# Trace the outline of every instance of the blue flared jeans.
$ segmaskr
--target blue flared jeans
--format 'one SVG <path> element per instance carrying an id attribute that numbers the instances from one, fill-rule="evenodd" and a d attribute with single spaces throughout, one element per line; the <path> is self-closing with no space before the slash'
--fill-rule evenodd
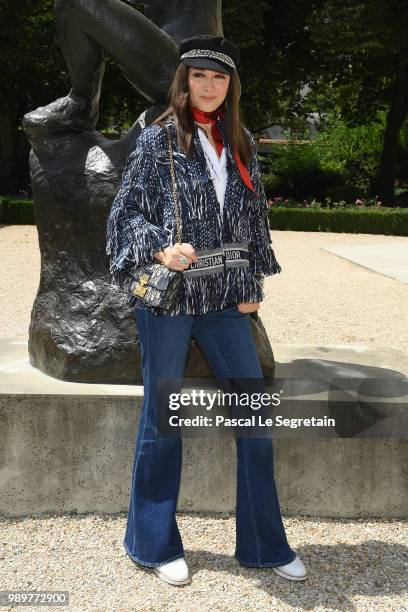
<path id="1" fill-rule="evenodd" d="M 201 347 L 215 376 L 219 378 L 263 378 L 262 371 L 251 328 L 250 314 L 241 313 L 236 306 L 200 315 L 154 315 L 151 311 L 135 308 L 133 312 L 139 333 L 142 372 L 144 387 L 144 398 L 136 441 L 131 480 L 131 495 L 123 544 L 127 553 L 135 562 L 148 567 L 158 566 L 184 556 L 184 550 L 176 519 L 176 510 L 179 490 L 182 460 L 182 438 L 157 436 L 157 390 L 160 379 L 183 379 L 190 338 L 194 336 Z M 253 567 L 270 567 L 288 564 L 297 554 L 289 547 L 282 519 L 274 476 L 272 437 L 240 437 L 235 439 L 237 455 L 236 527 L 235 556 L 241 565 Z"/>

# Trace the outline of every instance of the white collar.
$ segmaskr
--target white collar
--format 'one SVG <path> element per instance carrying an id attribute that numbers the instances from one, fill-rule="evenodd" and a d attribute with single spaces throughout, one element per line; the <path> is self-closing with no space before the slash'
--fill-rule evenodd
<path id="1" fill-rule="evenodd" d="M 208 137 L 203 133 L 204 129 L 198 126 L 198 130 L 201 142 L 203 146 L 211 157 L 211 161 L 216 164 L 218 168 L 222 169 L 222 167 L 226 165 L 226 151 L 224 146 L 220 158 L 218 155 L 213 146 L 209 141 Z"/>

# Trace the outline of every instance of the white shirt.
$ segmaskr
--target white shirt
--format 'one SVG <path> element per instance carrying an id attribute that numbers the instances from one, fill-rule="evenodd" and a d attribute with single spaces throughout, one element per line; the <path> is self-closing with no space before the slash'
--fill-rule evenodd
<path id="1" fill-rule="evenodd" d="M 204 132 L 203 128 L 198 126 L 198 130 L 200 138 L 202 144 L 211 178 L 212 178 L 220 207 L 221 213 L 222 215 L 227 178 L 226 154 L 225 147 L 224 147 L 220 158 Z"/>

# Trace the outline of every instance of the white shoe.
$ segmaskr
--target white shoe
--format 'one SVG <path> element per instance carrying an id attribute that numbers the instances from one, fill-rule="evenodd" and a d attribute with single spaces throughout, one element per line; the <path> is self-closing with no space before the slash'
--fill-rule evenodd
<path id="1" fill-rule="evenodd" d="M 290 580 L 303 580 L 307 578 L 307 573 L 304 565 L 297 555 L 293 561 L 285 565 L 275 567 L 271 568 L 280 576 Z"/>
<path id="2" fill-rule="evenodd" d="M 189 575 L 189 571 L 186 563 L 184 557 L 173 560 L 174 561 L 153 568 L 157 576 L 166 582 L 175 585 L 180 585 L 187 584 L 190 580 Z"/>

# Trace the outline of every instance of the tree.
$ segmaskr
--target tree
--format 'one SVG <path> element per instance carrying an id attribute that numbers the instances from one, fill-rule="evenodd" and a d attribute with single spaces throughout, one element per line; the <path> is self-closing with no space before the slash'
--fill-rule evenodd
<path id="1" fill-rule="evenodd" d="M 225 36 L 237 42 L 241 50 L 241 62 L 239 72 L 243 88 L 242 97 L 242 105 L 246 122 L 251 129 L 258 134 L 275 122 L 286 127 L 297 127 L 298 124 L 303 125 L 309 112 L 304 103 L 301 92 L 314 68 L 314 57 L 312 51 L 311 33 L 304 27 L 310 15 L 312 6 L 309 0 L 275 0 L 271 2 L 267 0 L 245 0 L 238 3 L 233 0 L 223 0 L 223 19 Z"/>
<path id="2" fill-rule="evenodd" d="M 40 106 L 46 105 L 55 99 L 67 94 L 70 88 L 70 81 L 58 42 L 53 7 L 53 0 L 3 0 L 0 4 L 0 24 L 2 35 L 0 42 L 0 53 L 2 68 L 0 75 L 0 85 L 2 94 L 0 98 L 0 194 L 10 193 L 28 185 L 28 158 L 26 150 L 23 151 L 24 158 L 19 153 L 21 142 L 25 140 L 25 136 L 21 129 L 21 121 L 24 114 Z M 120 74 L 118 69 L 108 57 L 98 129 L 103 129 L 114 124 L 122 125 L 139 115 L 146 106 L 145 102 Z"/>
<path id="3" fill-rule="evenodd" d="M 245 124 L 258 135 L 270 124 L 279 123 L 286 127 L 300 127 L 311 112 L 337 111 L 340 117 L 355 125 L 377 120 L 378 110 L 388 111 L 376 191 L 384 203 L 393 204 L 397 148 L 401 127 L 408 112 L 408 36 L 408 3 L 404 0 L 244 0 L 223 0 L 223 24 L 225 36 L 236 42 L 241 50 L 240 76 L 242 85 L 242 105 Z M 0 41 L 0 55 L 2 59 L 0 111 L 0 193 L 6 193 L 21 186 L 20 166 L 28 167 L 28 161 L 19 162 L 18 151 L 21 119 L 25 113 L 66 94 L 71 86 L 57 38 L 52 0 L 3 0 L 0 6 L 0 23 L 3 35 Z M 117 66 L 107 57 L 98 130 L 113 126 L 118 129 L 130 126 L 146 106 L 146 102 L 122 76 Z M 311 94 L 305 97 L 301 93 L 306 84 L 311 88 Z M 143 7 L 132 0 L 127 1 L 143 12 Z"/>
<path id="4" fill-rule="evenodd" d="M 28 183 L 28 162 L 26 153 L 22 161 L 18 155 L 18 142 L 22 134 L 20 126 L 23 115 L 33 109 L 45 105 L 69 92 L 70 84 L 64 60 L 58 42 L 52 0 L 3 0 L 0 6 L 0 24 L 4 34 L 0 42 L 0 53 L 3 69 L 0 75 L 3 95 L 0 100 L 0 194 L 16 190 L 24 183 L 21 169 Z M 272 122 L 279 120 L 284 122 L 287 115 L 293 116 L 290 100 L 298 99 L 298 80 L 305 72 L 300 63 L 293 63 L 293 74 L 287 70 L 288 55 L 299 48 L 305 9 L 307 2 L 300 0 L 290 2 L 288 8 L 284 0 L 279 0 L 272 5 L 267 0 L 243 0 L 239 4 L 232 0 L 223 0 L 224 33 L 240 46 L 242 62 L 239 69 L 242 85 L 242 104 L 245 123 L 258 134 Z M 101 110 L 97 129 L 102 130 L 112 126 L 119 130 L 130 126 L 146 106 L 146 102 L 126 80 L 112 60 L 107 56 L 101 101 Z M 128 1 L 137 9 L 143 11 L 143 5 Z M 297 39 L 297 46 L 292 43 L 293 39 Z"/>
<path id="5" fill-rule="evenodd" d="M 378 110 L 387 110 L 387 116 L 383 147 L 375 189 L 377 194 L 384 204 L 393 206 L 398 145 L 401 128 L 408 113 L 408 3 L 404 0 L 321 0 L 313 2 L 313 10 L 305 26 L 310 32 L 316 60 L 314 69 L 310 75 L 310 84 L 314 93 L 323 91 L 323 97 L 330 98 L 340 111 L 342 118 L 355 125 L 376 120 Z"/>
<path id="6" fill-rule="evenodd" d="M 44 0 L 40 2 L 33 0 L 4 0 L 0 5 L 0 24 L 2 35 L 0 42 L 0 54 L 2 61 L 2 69 L 0 73 L 0 83 L 2 94 L 0 98 L 0 169 L 1 193 L 8 192 L 20 186 L 21 178 L 18 151 L 21 133 L 19 129 L 22 115 L 41 103 L 45 89 L 52 98 L 63 87 L 62 65 L 55 50 L 55 35 L 51 0 Z"/>

